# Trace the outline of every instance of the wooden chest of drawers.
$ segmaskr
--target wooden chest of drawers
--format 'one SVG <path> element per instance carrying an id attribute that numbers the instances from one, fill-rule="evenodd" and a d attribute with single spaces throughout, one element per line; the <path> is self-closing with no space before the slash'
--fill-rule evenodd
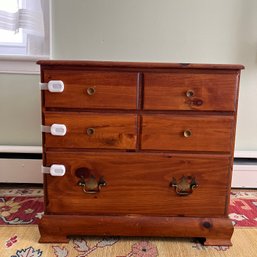
<path id="1" fill-rule="evenodd" d="M 44 189 L 45 195 L 45 213 L 39 226 L 41 235 L 40 242 L 67 242 L 70 235 L 166 236 L 187 237 L 204 237 L 206 245 L 230 245 L 233 227 L 228 217 L 228 209 L 235 135 L 238 88 L 242 65 L 219 65 L 131 63 L 73 61 L 39 61 L 41 69 L 43 152 Z"/>

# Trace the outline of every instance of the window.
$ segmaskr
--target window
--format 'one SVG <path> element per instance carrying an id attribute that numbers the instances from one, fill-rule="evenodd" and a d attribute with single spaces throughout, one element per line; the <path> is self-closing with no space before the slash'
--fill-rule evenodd
<path id="1" fill-rule="evenodd" d="M 19 31 L 14 31 L 15 28 L 10 27 L 10 26 L 11 25 L 6 23 L 9 15 L 8 16 L 9 13 L 14 14 L 18 12 L 19 11 L 17 10 L 22 8 L 22 1 L 18 2 L 16 1 L 18 0 L 10 0 L 6 1 L 0 0 L 0 9 L 2 12 L 0 17 L 2 17 L 0 28 L 0 53 L 1 55 L 22 54 L 26 54 L 26 46 L 25 37 L 23 29 L 19 29 Z"/>
<path id="2" fill-rule="evenodd" d="M 22 64 L 22 72 L 27 66 L 30 60 L 32 65 L 35 64 L 35 60 L 41 58 L 48 58 L 49 54 L 49 0 L 0 0 L 0 72 L 7 72 L 9 68 L 7 66 L 15 67 L 16 63 L 22 63 L 26 62 L 26 65 Z"/>

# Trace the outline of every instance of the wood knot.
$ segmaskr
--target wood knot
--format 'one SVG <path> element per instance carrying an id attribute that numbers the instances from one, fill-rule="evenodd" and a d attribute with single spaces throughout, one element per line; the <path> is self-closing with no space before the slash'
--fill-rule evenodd
<path id="1" fill-rule="evenodd" d="M 209 229 L 213 226 L 212 225 L 210 222 L 206 221 L 205 220 L 202 224 L 203 227 Z"/>

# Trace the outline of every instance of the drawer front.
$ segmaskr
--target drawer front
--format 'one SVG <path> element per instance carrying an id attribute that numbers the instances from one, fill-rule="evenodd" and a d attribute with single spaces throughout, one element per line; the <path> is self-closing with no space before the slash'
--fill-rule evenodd
<path id="1" fill-rule="evenodd" d="M 97 214 L 116 215 L 120 214 L 128 215 L 132 214 L 174 216 L 180 215 L 193 216 L 225 216 L 226 197 L 230 166 L 229 161 L 227 157 L 215 157 L 211 158 L 176 156 L 160 154 L 161 155 L 126 153 L 60 153 L 48 152 L 46 155 L 46 162 L 47 166 L 54 164 L 63 164 L 66 168 L 66 174 L 62 177 L 54 177 L 50 175 L 45 175 L 47 201 L 46 208 L 47 213 L 58 214 Z M 184 190 L 192 186 L 192 181 L 189 177 L 194 178 L 194 183 L 198 185 L 191 194 L 181 196 L 181 188 Z M 87 179 L 78 178 L 82 176 Z M 103 186 L 98 188 L 99 184 Z M 99 190 L 99 192 L 91 193 Z"/>
<path id="2" fill-rule="evenodd" d="M 78 113 L 73 113 L 69 112 L 61 113 L 48 112 L 44 115 L 46 127 L 55 124 L 64 124 L 67 129 L 67 133 L 63 136 L 56 136 L 49 133 L 45 133 L 44 138 L 46 147 L 65 148 L 85 148 L 130 149 L 135 149 L 136 141 L 136 121 L 137 123 L 136 115 L 130 114 L 124 114 L 120 115 L 114 114 Z"/>
<path id="3" fill-rule="evenodd" d="M 233 127 L 233 116 L 211 116 L 203 115 L 199 116 L 181 115 L 143 115 L 142 128 L 142 135 L 141 146 L 143 150 L 151 149 L 162 150 L 209 151 L 229 152 L 231 150 L 232 138 L 231 132 Z"/>
<path id="4" fill-rule="evenodd" d="M 155 110 L 199 110 L 222 111 L 235 111 L 237 90 L 238 75 L 234 73 L 228 74 L 198 74 L 176 73 L 144 73 L 144 109 Z"/>
<path id="5" fill-rule="evenodd" d="M 44 73 L 44 81 L 47 82 L 51 80 L 62 80 L 64 83 L 64 91 L 61 93 L 54 93 L 44 90 L 44 106 L 49 107 L 76 108 L 98 108 L 121 109 L 136 109 L 136 97 L 137 73 L 121 72 L 115 72 L 71 71 L 46 70 Z"/>

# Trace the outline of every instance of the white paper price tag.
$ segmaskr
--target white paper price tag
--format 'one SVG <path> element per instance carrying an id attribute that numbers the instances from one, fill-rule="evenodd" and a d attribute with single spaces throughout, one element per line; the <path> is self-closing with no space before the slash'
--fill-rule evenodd
<path id="1" fill-rule="evenodd" d="M 63 124 L 53 124 L 52 126 L 51 124 L 50 132 L 52 135 L 59 136 L 64 136 L 66 134 L 67 130 L 66 126 Z"/>

